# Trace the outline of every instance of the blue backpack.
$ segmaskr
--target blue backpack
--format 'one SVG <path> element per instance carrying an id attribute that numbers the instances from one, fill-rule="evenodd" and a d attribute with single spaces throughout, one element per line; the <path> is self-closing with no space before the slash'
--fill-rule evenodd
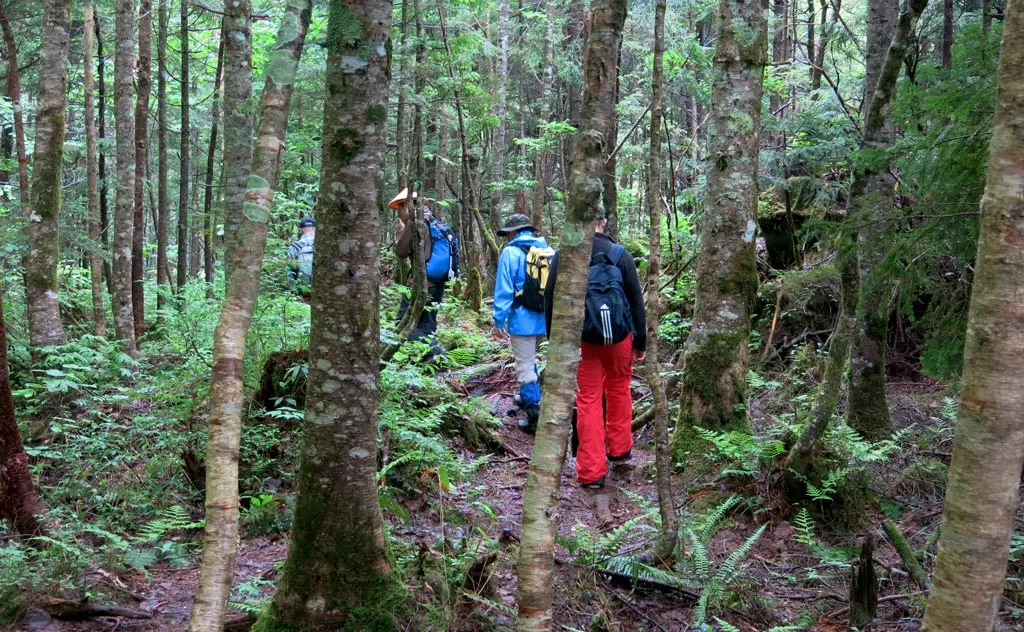
<path id="1" fill-rule="evenodd" d="M 611 345 L 622 341 L 633 331 L 632 314 L 625 294 L 622 274 L 617 265 L 619 261 L 626 251 L 622 245 L 614 244 L 608 253 L 593 253 L 590 262 L 585 307 L 586 308 L 582 338 L 584 342 L 600 345 Z"/>
<path id="2" fill-rule="evenodd" d="M 428 223 L 432 245 L 430 256 L 426 263 L 426 275 L 429 282 L 436 283 L 444 283 L 459 275 L 459 243 L 452 233 L 448 226 L 435 220 Z"/>

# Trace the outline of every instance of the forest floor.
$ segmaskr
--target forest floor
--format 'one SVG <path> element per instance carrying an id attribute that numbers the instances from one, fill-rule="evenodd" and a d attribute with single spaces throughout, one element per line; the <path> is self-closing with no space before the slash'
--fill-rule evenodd
<path id="1" fill-rule="evenodd" d="M 794 511 L 787 509 L 775 489 L 780 474 L 777 465 L 736 485 L 713 474 L 677 473 L 675 484 L 683 517 L 711 510 L 735 491 L 760 500 L 737 507 L 708 543 L 708 561 L 715 569 L 765 525 L 765 530 L 742 561 L 742 572 L 723 590 L 709 620 L 722 619 L 742 632 L 764 632 L 777 626 L 799 625 L 789 629 L 846 630 L 850 563 L 864 534 L 874 533 L 881 589 L 875 630 L 918 630 L 925 593 L 913 584 L 881 528 L 887 500 L 869 507 L 867 525 L 847 535 L 815 535 L 794 526 Z M 468 482 L 453 483 L 443 492 L 435 476 L 433 486 L 420 484 L 424 492 L 402 500 L 407 519 L 386 509 L 395 546 L 406 559 L 406 584 L 422 611 L 405 627 L 409 630 L 498 630 L 514 628 L 517 546 L 522 502 L 533 438 L 517 430 L 513 401 L 514 377 L 508 365 L 498 365 L 493 371 L 469 379 L 462 390 L 488 402 L 501 427 L 497 429 L 506 451 L 489 459 Z M 632 586 L 613 581 L 593 563 L 580 563 L 582 553 L 565 548 L 586 542 L 615 548 L 610 555 L 635 555 L 651 541 L 654 530 L 634 528 L 657 502 L 649 427 L 637 433 L 631 470 L 610 470 L 609 484 L 600 492 L 581 489 L 575 481 L 574 460 L 568 459 L 563 473 L 557 522 L 560 539 L 556 549 L 554 611 L 556 630 L 691 630 L 697 593 L 652 580 Z M 76 622 L 51 620 L 35 609 L 16 630 L 79 631 L 185 630 L 199 573 L 199 555 L 193 555 L 187 568 L 152 567 L 147 573 L 112 573 L 96 566 L 90 574 L 104 600 L 146 613 L 151 619 L 99 618 Z M 918 456 L 908 440 L 907 450 L 874 467 L 871 489 L 877 498 L 898 499 L 900 511 L 891 518 L 919 551 L 941 517 L 941 490 L 907 487 L 906 471 Z M 286 536 L 243 538 L 235 578 L 236 593 L 252 604 L 268 597 L 287 553 Z M 907 428 L 938 416 L 943 394 L 938 385 L 927 381 L 890 387 L 897 427 Z M 438 551 L 437 542 L 464 541 L 474 531 L 491 542 L 490 549 Z M 461 575 L 475 576 L 461 587 L 448 585 L 454 555 L 470 569 Z M 241 630 L 252 620 L 255 608 L 233 607 L 229 619 Z M 768 392 L 751 407 L 755 430 L 766 418 L 761 405 L 775 405 Z M 607 500 L 613 519 L 610 525 L 598 524 L 594 502 Z M 453 440 L 468 459 L 477 457 L 457 439 Z M 1008 603 L 1007 614 L 1020 614 L 1015 604 Z M 202 533 L 195 531 L 188 536 L 197 544 Z M 948 453 L 932 453 L 936 458 L 948 460 Z M 831 524 L 817 530 L 832 534 Z"/>

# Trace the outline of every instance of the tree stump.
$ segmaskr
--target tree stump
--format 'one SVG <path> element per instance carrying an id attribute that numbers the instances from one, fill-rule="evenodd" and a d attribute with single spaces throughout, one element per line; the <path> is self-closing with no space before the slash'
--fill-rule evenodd
<path id="1" fill-rule="evenodd" d="M 876 615 L 878 595 L 878 583 L 873 561 L 873 538 L 869 533 L 862 546 L 858 565 L 853 567 L 850 594 L 850 626 L 862 629 L 872 623 Z"/>

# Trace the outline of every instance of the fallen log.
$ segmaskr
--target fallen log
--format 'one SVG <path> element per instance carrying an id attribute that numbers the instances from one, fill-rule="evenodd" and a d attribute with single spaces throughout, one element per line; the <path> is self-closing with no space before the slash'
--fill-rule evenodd
<path id="1" fill-rule="evenodd" d="M 39 605 L 41 609 L 54 618 L 63 620 L 78 621 L 101 617 L 118 617 L 141 620 L 153 618 L 151 613 L 139 610 L 113 605 L 96 604 L 89 602 L 88 598 L 77 600 L 54 598 L 49 598 Z"/>

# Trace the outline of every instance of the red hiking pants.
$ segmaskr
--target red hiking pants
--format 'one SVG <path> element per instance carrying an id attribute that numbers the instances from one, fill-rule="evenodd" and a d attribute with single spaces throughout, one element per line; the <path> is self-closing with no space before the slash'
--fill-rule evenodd
<path id="1" fill-rule="evenodd" d="M 577 431 L 579 442 L 577 457 L 577 476 L 580 484 L 590 484 L 604 477 L 607 472 L 606 457 L 624 457 L 630 453 L 633 443 L 631 431 L 632 413 L 631 381 L 632 371 L 632 335 L 610 347 L 581 342 L 581 359 L 577 376 Z M 602 394 L 607 402 L 607 418 L 603 415 Z"/>

